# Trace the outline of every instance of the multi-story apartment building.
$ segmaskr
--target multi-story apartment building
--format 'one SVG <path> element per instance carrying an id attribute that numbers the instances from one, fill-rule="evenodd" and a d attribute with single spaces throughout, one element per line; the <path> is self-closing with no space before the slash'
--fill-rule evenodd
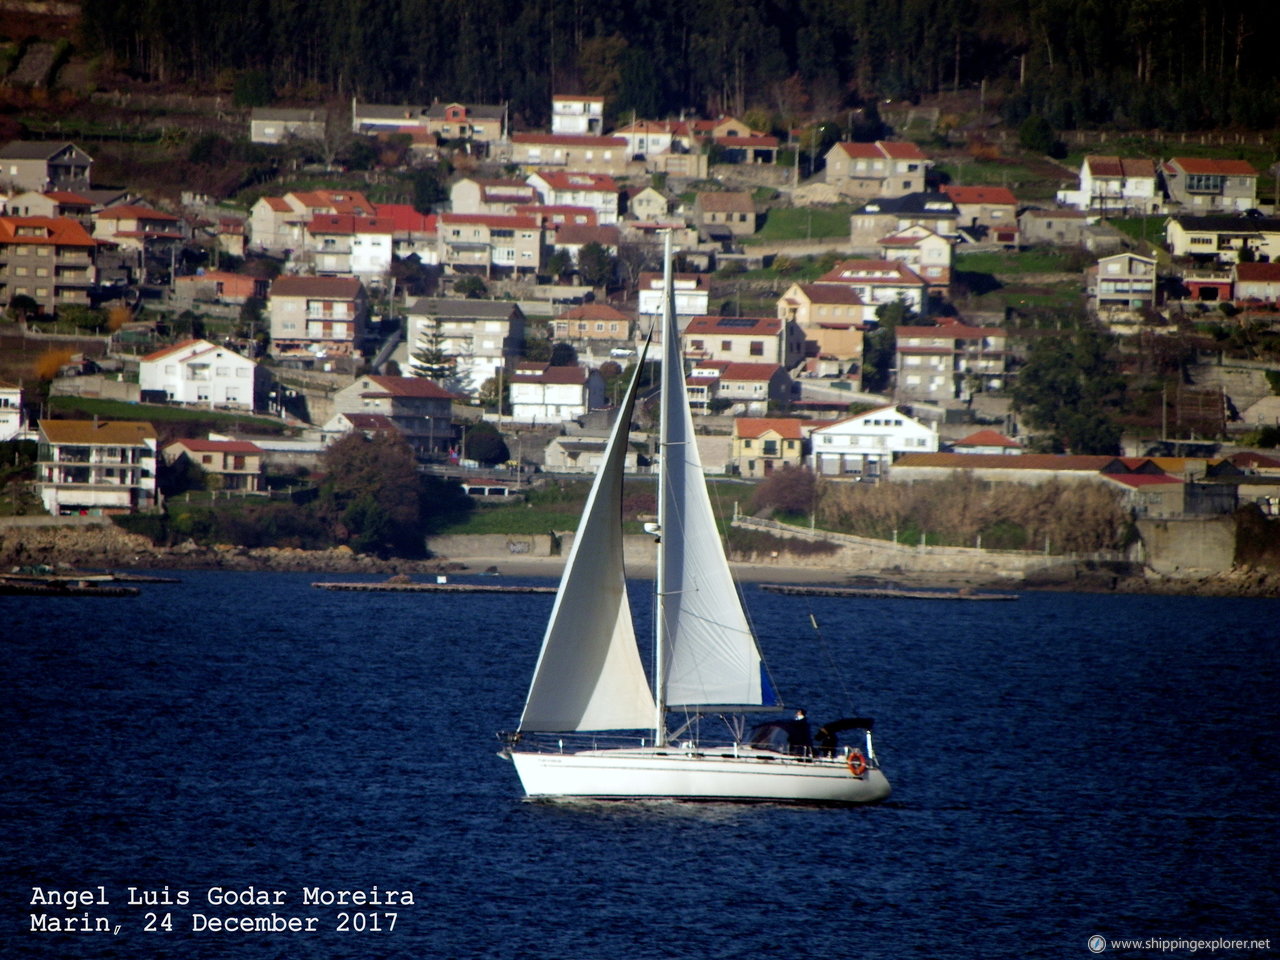
<path id="1" fill-rule="evenodd" d="M 78 221 L 65 217 L 0 217 L 0 301 L 7 304 L 16 296 L 31 297 L 44 312 L 51 313 L 66 305 L 90 306 L 90 290 L 96 282 L 96 258 L 97 244 Z"/>
<path id="2" fill-rule="evenodd" d="M 157 502 L 156 460 L 158 435 L 150 423 L 135 421 L 42 420 L 40 424 L 37 470 L 37 488 L 46 510 L 53 515 L 128 513 L 153 508 Z"/>
<path id="3" fill-rule="evenodd" d="M 277 357 L 304 356 L 346 357 L 356 353 L 364 338 L 368 311 L 367 293 L 359 279 L 348 277 L 279 276 L 272 282 L 268 300 L 272 355 Z"/>
<path id="4" fill-rule="evenodd" d="M 1010 356 L 1007 331 L 1000 328 L 969 327 L 954 323 L 935 326 L 900 326 L 896 328 L 897 396 L 902 399 L 938 401 L 965 398 L 979 391 L 1001 389 L 1007 376 Z"/>
<path id="5" fill-rule="evenodd" d="M 334 411 L 340 415 L 369 415 L 385 417 L 392 427 L 410 446 L 419 460 L 426 460 L 448 451 L 455 439 L 452 417 L 453 394 L 431 380 L 415 377 L 375 376 L 360 376 L 334 395 Z"/>
<path id="6" fill-rule="evenodd" d="M 451 273 L 474 273 L 486 276 L 503 275 L 536 275 L 541 268 L 542 232 L 536 219 L 529 216 L 509 216 L 474 214 L 440 214 L 437 227 L 437 261 Z"/>
<path id="7" fill-rule="evenodd" d="M 424 376 L 441 381 L 447 389 L 473 397 L 486 381 L 514 365 L 523 350 L 525 318 L 518 305 L 508 302 L 465 299 L 421 298 L 408 308 L 406 336 L 411 368 L 416 376 Z M 443 372 L 432 368 L 445 367 Z"/>

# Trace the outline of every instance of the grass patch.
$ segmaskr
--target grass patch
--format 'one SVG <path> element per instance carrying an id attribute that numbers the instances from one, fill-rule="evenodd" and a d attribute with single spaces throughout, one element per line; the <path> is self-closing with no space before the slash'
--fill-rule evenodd
<path id="1" fill-rule="evenodd" d="M 775 208 L 768 211 L 760 228 L 754 236 L 742 238 L 744 245 L 749 244 L 793 240 L 836 238 L 846 239 L 850 233 L 850 217 L 855 207 L 849 204 L 839 204 L 826 207 Z"/>
<path id="2" fill-rule="evenodd" d="M 956 254 L 954 267 L 956 271 L 1005 275 L 1018 274 L 1065 272 L 1079 272 L 1086 264 L 1081 262 L 1081 256 L 1075 252 L 1046 248 L 1036 248 L 1024 251 L 990 251 Z"/>
<path id="3" fill-rule="evenodd" d="M 248 426 L 265 433 L 282 433 L 286 428 L 278 421 L 245 414 L 183 407 L 133 403 L 123 401 L 69 396 L 56 396 L 49 399 L 49 407 L 70 419 L 98 417 L 108 420 L 183 421 L 206 421 L 229 427 L 233 425 Z"/>

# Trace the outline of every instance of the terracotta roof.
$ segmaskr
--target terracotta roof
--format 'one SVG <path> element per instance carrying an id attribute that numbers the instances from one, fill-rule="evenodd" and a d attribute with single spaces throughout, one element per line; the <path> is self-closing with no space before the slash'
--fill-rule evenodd
<path id="1" fill-rule="evenodd" d="M 902 456 L 893 466 L 898 467 L 916 466 L 961 469 L 1052 470 L 1097 472 L 1117 458 L 1100 455 L 1023 454 L 1015 457 L 1002 454 L 926 453 L 909 453 Z"/>
<path id="2" fill-rule="evenodd" d="M 584 245 L 588 243 L 595 242 L 605 247 L 617 246 L 621 240 L 618 227 L 577 224 L 561 224 L 555 231 L 555 245 Z"/>
<path id="3" fill-rule="evenodd" d="M 827 304 L 862 305 L 863 301 L 852 288 L 844 284 L 803 284 L 799 287 L 812 303 Z"/>
<path id="4" fill-rule="evenodd" d="M 751 193 L 739 191 L 704 191 L 696 194 L 696 203 L 703 211 L 714 212 L 747 212 L 755 214 L 757 209 Z"/>
<path id="5" fill-rule="evenodd" d="M 269 196 L 262 198 L 273 211 L 283 213 L 293 212 L 293 209 L 284 198 L 280 197 Z"/>
<path id="6" fill-rule="evenodd" d="M 65 217 L 0 217 L 0 243 L 47 244 L 62 246 L 94 247 L 98 244 L 78 221 Z M 30 235 L 34 230 L 38 235 Z"/>
<path id="7" fill-rule="evenodd" d="M 78 205 L 91 206 L 93 201 L 77 193 L 69 191 L 53 190 L 45 193 L 44 196 L 54 200 L 61 204 L 73 204 Z"/>
<path id="8" fill-rule="evenodd" d="M 1237 466 L 1259 468 L 1272 470 L 1280 469 L 1280 459 L 1275 458 L 1250 451 L 1245 451 L 1233 454 L 1225 459 Z"/>
<path id="9" fill-rule="evenodd" d="M 358 296 L 362 288 L 359 279 L 347 277 L 319 277 L 284 275 L 276 278 L 272 283 L 270 289 L 270 296 L 291 296 L 324 298 L 338 300 L 351 300 Z"/>
<path id="10" fill-rule="evenodd" d="M 609 175 L 575 172 L 542 170 L 533 175 L 541 179 L 556 191 L 574 191 L 608 193 L 618 193 L 619 189 L 615 180 Z"/>
<path id="11" fill-rule="evenodd" d="M 1004 187 L 984 186 L 966 186 L 944 185 L 941 190 L 956 204 L 999 204 L 1016 206 L 1018 201 L 1012 191 Z"/>
<path id="12" fill-rule="evenodd" d="M 1155 163 L 1147 158 L 1122 158 L 1118 156 L 1102 155 L 1088 155 L 1083 159 L 1092 176 L 1101 178 L 1124 177 L 1155 177 Z"/>
<path id="13" fill-rule="evenodd" d="M 435 215 L 421 214 L 408 204 L 374 204 L 374 213 L 377 218 L 390 221 L 396 233 L 436 233 L 436 219 Z"/>
<path id="14" fill-rule="evenodd" d="M 1254 282 L 1280 282 L 1280 262 L 1259 263 L 1253 262 L 1249 263 L 1239 263 L 1234 266 L 1237 281 Z"/>
<path id="15" fill-rule="evenodd" d="M 922 278 L 901 261 L 860 259 L 844 261 L 838 264 L 830 271 L 817 279 L 817 283 L 868 283 L 895 284 L 909 283 L 913 285 L 925 283 Z"/>
<path id="16" fill-rule="evenodd" d="M 764 363 L 730 363 L 721 374 L 720 380 L 751 381 L 769 381 L 782 369 L 781 365 Z"/>
<path id="17" fill-rule="evenodd" d="M 434 399 L 452 399 L 454 395 L 431 380 L 417 377 L 396 377 L 379 375 L 367 377 L 388 394 L 393 396 Z"/>
<path id="18" fill-rule="evenodd" d="M 701 316 L 692 318 L 684 334 L 724 335 L 775 336 L 781 331 L 782 321 L 776 318 Z"/>
<path id="19" fill-rule="evenodd" d="M 391 218 L 358 216 L 346 214 L 318 214 L 311 219 L 307 226 L 308 233 L 314 234 L 342 234 L 346 235 L 365 234 L 391 234 L 395 232 L 395 226 Z"/>
<path id="20" fill-rule="evenodd" d="M 578 320 L 631 320 L 628 315 L 605 303 L 594 302 L 573 307 L 558 315 L 555 319 Z"/>
<path id="21" fill-rule="evenodd" d="M 553 94 L 552 98 L 553 102 L 560 101 L 585 102 L 598 102 L 603 103 L 605 98 L 603 96 L 589 95 L 573 95 L 567 94 L 557 95 Z"/>
<path id="22" fill-rule="evenodd" d="M 200 339 L 186 339 L 160 349 L 155 351 L 140 358 L 142 362 L 149 362 L 161 359 L 168 355 L 182 351 L 191 346 L 201 344 L 208 344 L 208 342 Z"/>
<path id="23" fill-rule="evenodd" d="M 459 214 L 448 213 L 439 215 L 439 224 L 446 225 L 450 224 L 486 226 L 492 228 L 505 229 L 537 229 L 539 225 L 534 217 L 491 214 Z"/>
<path id="24" fill-rule="evenodd" d="M 1187 174 L 1221 175 L 1228 176 L 1258 176 L 1258 172 L 1249 162 L 1242 160 L 1194 158 L 1172 158 L 1165 167 L 1175 166 L 1183 172 Z"/>
<path id="25" fill-rule="evenodd" d="M 568 385 L 581 385 L 586 383 L 588 375 L 587 369 L 577 366 L 558 366 L 523 364 L 509 378 L 509 383 L 520 383 Z"/>
<path id="26" fill-rule="evenodd" d="M 335 213 L 367 215 L 373 211 L 374 206 L 360 191 L 317 190 L 315 191 L 295 191 L 285 196 L 291 196 L 308 209 L 329 208 Z"/>
<path id="27" fill-rule="evenodd" d="M 156 440 L 155 428 L 148 422 L 136 421 L 45 420 L 39 422 L 40 431 L 53 443 L 63 444 L 72 443 L 141 446 L 148 440 Z"/>
<path id="28" fill-rule="evenodd" d="M 733 421 L 736 436 L 755 438 L 772 431 L 784 439 L 803 439 L 804 434 L 802 428 L 807 422 L 792 418 L 738 418 Z"/>
<path id="29" fill-rule="evenodd" d="M 748 136 L 742 137 L 730 136 L 715 137 L 715 142 L 721 146 L 732 147 L 778 148 L 779 144 L 778 138 L 771 136 Z"/>
<path id="30" fill-rule="evenodd" d="M 992 429 L 983 429 L 969 435 L 954 443 L 953 446 L 999 446 L 1009 448 L 1021 448 L 1021 444 L 1014 440 Z"/>
<path id="31" fill-rule="evenodd" d="M 873 143 L 865 143 L 843 142 L 836 145 L 851 158 L 898 159 L 906 159 L 927 160 L 927 158 L 913 142 L 878 141 Z"/>
<path id="32" fill-rule="evenodd" d="M 352 424 L 353 428 L 364 431 L 396 432 L 395 422 L 385 415 L 362 413 L 344 413 L 343 416 Z"/>

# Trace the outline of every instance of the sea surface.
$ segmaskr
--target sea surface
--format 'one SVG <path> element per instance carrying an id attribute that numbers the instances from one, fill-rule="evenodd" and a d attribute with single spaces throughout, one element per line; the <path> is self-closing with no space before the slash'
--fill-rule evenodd
<path id="1" fill-rule="evenodd" d="M 1280 600 L 1023 593 L 1014 603 L 782 597 L 748 586 L 745 594 L 779 691 L 817 722 L 856 712 L 877 717 L 876 749 L 895 792 L 882 804 L 847 809 L 725 804 L 549 804 L 524 801 L 513 766 L 498 757 L 496 732 L 516 725 L 552 596 L 331 593 L 310 586 L 327 575 L 182 571 L 180 584 L 145 584 L 137 599 L 0 597 L 3 852 L 0 857 L 0 956 L 52 958 L 534 958 L 626 960 L 717 958 L 1065 958 L 1090 956 L 1087 939 L 1267 939 L 1271 949 L 1198 950 L 1196 957 L 1280 956 Z M 272 916 L 316 929 L 242 932 L 210 929 L 219 919 Z M 305 889 L 379 892 L 366 904 L 304 904 Z M 54 932 L 51 919 L 109 923 L 106 932 Z M 1111 956 L 1192 956 L 1190 949 L 1112 948 Z M 246 894 L 247 904 L 210 903 L 210 890 Z M 639 606 L 648 607 L 651 583 L 635 583 Z M 409 891 L 413 903 L 385 904 L 391 891 Z"/>

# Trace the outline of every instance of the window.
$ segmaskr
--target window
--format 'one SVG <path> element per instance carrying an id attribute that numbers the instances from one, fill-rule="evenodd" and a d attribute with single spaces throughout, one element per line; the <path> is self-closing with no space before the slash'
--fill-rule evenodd
<path id="1" fill-rule="evenodd" d="M 749 349 L 750 356 L 764 356 L 764 345 L 763 341 L 751 341 Z"/>
<path id="2" fill-rule="evenodd" d="M 732 350 L 732 342 L 727 340 L 722 340 L 721 345 L 721 351 L 727 352 Z"/>
<path id="3" fill-rule="evenodd" d="M 213 459 L 211 454 L 203 454 L 201 457 L 201 464 L 212 464 Z"/>

